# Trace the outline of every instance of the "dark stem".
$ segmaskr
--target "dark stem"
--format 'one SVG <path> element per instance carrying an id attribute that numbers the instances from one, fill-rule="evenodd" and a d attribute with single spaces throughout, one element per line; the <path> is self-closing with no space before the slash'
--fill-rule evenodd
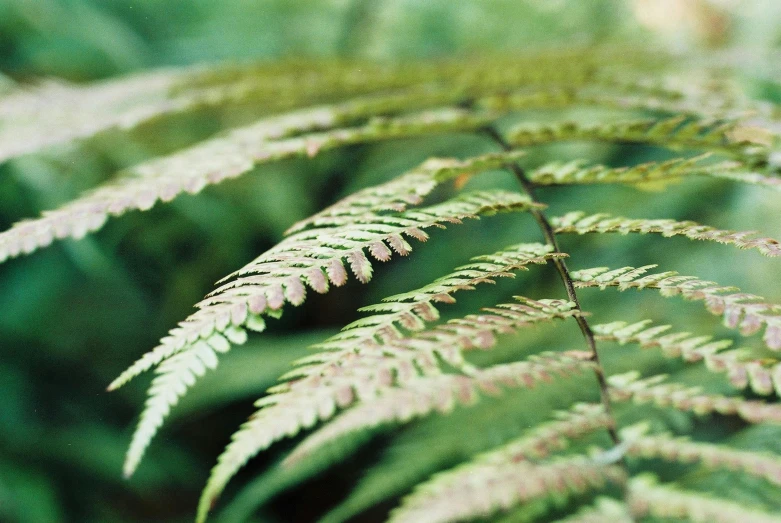
<path id="1" fill-rule="evenodd" d="M 600 390 L 601 402 L 605 411 L 611 419 L 615 420 L 604 370 L 600 362 L 594 335 L 588 322 L 582 314 L 574 317 L 579 327 L 591 354 L 591 359 L 595 364 L 595 373 Z M 562 258 L 553 258 L 553 263 L 564 285 L 569 300 L 573 302 L 577 311 L 582 312 L 574 285 L 565 262 Z M 547 244 L 551 246 L 555 253 L 561 253 L 555 233 L 553 228 L 542 210 L 531 209 L 530 212 L 539 225 Z M 528 196 L 536 203 L 540 203 L 535 194 L 535 186 L 527 177 L 523 169 L 515 164 L 509 164 L 509 169 L 513 172 Z M 495 142 L 505 150 L 513 149 L 494 128 L 489 127 L 484 130 Z M 618 447 L 621 443 L 615 422 L 607 429 L 614 445 Z"/>

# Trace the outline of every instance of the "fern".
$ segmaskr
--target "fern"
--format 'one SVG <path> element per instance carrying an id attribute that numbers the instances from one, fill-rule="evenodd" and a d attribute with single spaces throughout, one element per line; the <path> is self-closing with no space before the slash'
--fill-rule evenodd
<path id="1" fill-rule="evenodd" d="M 132 475 L 172 409 L 209 369 L 290 307 L 305 305 L 310 290 L 323 295 L 351 279 L 370 284 L 379 262 L 412 254 L 411 240 L 426 242 L 430 231 L 503 212 L 513 228 L 469 237 L 480 255 L 426 285 L 410 290 L 411 284 L 377 304 L 359 308 L 365 315 L 311 348 L 255 405 L 257 411 L 236 431 L 215 465 L 201 497 L 197 519 L 203 522 L 230 481 L 250 459 L 280 441 L 310 431 L 279 464 L 285 485 L 300 482 L 326 466 L 330 448 L 342 459 L 380 430 L 393 440 L 401 425 L 428 427 L 435 438 L 444 430 L 431 420 L 484 408 L 493 401 L 520 419 L 533 418 L 525 429 L 474 446 L 485 451 L 436 463 L 442 470 L 422 482 L 411 474 L 397 486 L 406 493 L 390 515 L 390 521 L 455 521 L 506 516 L 513 521 L 557 515 L 565 521 L 633 521 L 648 517 L 673 517 L 699 521 L 778 521 L 777 506 L 754 506 L 725 492 L 703 492 L 697 475 L 721 473 L 758 478 L 777 490 L 781 483 L 781 458 L 772 453 L 734 447 L 726 437 L 704 442 L 695 428 L 709 422 L 732 434 L 749 424 L 771 427 L 781 422 L 781 363 L 772 353 L 781 350 L 781 305 L 735 288 L 671 271 L 651 273 L 657 262 L 672 266 L 677 260 L 662 248 L 585 254 L 595 235 L 679 237 L 724 245 L 719 261 L 728 259 L 728 248 L 753 250 L 771 258 L 781 256 L 781 243 L 757 233 L 728 230 L 686 219 L 626 218 L 617 214 L 620 202 L 604 199 L 570 208 L 548 195 L 567 186 L 587 186 L 615 197 L 603 184 L 662 189 L 671 196 L 696 177 L 699 187 L 737 181 L 746 190 L 779 189 L 779 110 L 773 103 L 750 99 L 730 76 L 675 72 L 691 64 L 671 56 L 585 50 L 475 61 L 401 66 L 312 62 L 302 77 L 301 64 L 221 67 L 163 71 L 83 86 L 60 83 L 10 87 L 0 98 L 0 138 L 0 162 L 62 144 L 73 146 L 111 129 L 125 131 L 182 113 L 249 105 L 258 108 L 253 120 L 189 146 L 127 168 L 106 183 L 41 216 L 16 223 L 0 235 L 0 260 L 30 254 L 62 238 L 80 239 L 130 210 L 140 211 L 242 176 L 263 176 L 262 165 L 298 158 L 303 164 L 326 151 L 397 140 L 402 148 L 431 136 L 467 135 L 483 146 L 452 158 L 431 158 L 383 183 L 363 187 L 290 227 L 277 244 L 222 279 L 192 313 L 109 385 L 111 391 L 154 368 L 146 403 L 127 452 L 124 475 Z M 744 338 L 762 331 L 764 347 L 732 349 L 733 339 L 719 338 L 710 322 L 680 313 L 681 331 L 666 324 L 664 304 L 646 308 L 638 321 L 635 307 L 607 307 L 608 323 L 591 324 L 597 300 L 618 304 L 622 298 L 605 292 L 593 301 L 588 289 L 646 289 L 700 303 Z M 657 152 L 623 164 L 599 152 L 629 145 Z M 553 414 L 523 400 L 545 390 L 566 408 Z M 451 256 L 463 254 L 450 235 L 433 235 Z M 524 271 L 511 292 L 485 290 Z M 597 267 L 570 271 L 568 264 L 588 267 L 613 257 L 620 268 Z M 347 502 L 330 513 L 335 520 L 352 510 Z M 578 327 L 582 340 L 567 339 L 566 326 Z M 673 463 L 663 475 L 649 460 Z M 390 489 L 373 494 L 376 501 L 398 495 Z M 668 361 L 649 364 L 656 351 L 634 349 L 657 349 Z M 511 246 L 496 251 L 496 242 L 515 237 Z M 453 305 L 464 290 L 475 298 Z M 570 141 L 602 145 L 567 148 Z"/>

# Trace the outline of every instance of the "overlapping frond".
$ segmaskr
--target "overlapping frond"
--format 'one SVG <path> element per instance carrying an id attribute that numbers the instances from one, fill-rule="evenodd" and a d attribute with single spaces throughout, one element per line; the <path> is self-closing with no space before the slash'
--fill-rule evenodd
<path id="1" fill-rule="evenodd" d="M 40 218 L 21 221 L 0 235 L 0 260 L 32 252 L 48 245 L 56 239 L 79 238 L 102 227 L 110 216 L 118 216 L 132 210 L 148 210 L 158 201 L 168 202 L 183 192 L 195 194 L 207 186 L 240 176 L 259 164 L 300 156 L 313 156 L 324 150 L 350 144 L 444 132 L 474 129 L 486 123 L 484 117 L 459 109 L 440 109 L 397 118 L 377 118 L 366 125 L 305 134 L 299 137 L 282 138 L 292 131 L 303 131 L 332 126 L 346 115 L 364 111 L 377 112 L 387 103 L 387 99 L 382 101 L 353 101 L 339 107 L 323 107 L 266 119 L 250 126 L 232 131 L 227 135 L 202 142 L 182 151 L 135 166 L 119 177 L 56 210 L 44 212 Z"/>
<path id="2" fill-rule="evenodd" d="M 629 427 L 625 429 L 627 446 L 626 451 L 627 455 L 645 459 L 656 458 L 688 464 L 696 463 L 708 469 L 723 469 L 742 473 L 761 478 L 775 485 L 781 485 L 781 458 L 766 452 L 749 451 L 733 449 L 725 445 L 691 441 L 686 437 L 674 437 L 670 434 L 634 435 L 628 433 L 633 432 L 642 432 L 646 428 L 642 427 Z"/>
<path id="3" fill-rule="evenodd" d="M 588 353 L 572 351 L 561 353 L 543 353 L 524 361 L 474 370 L 467 375 L 445 374 L 407 379 L 396 388 L 387 387 L 379 390 L 376 397 L 368 398 L 344 413 L 312 435 L 299 446 L 289 460 L 299 460 L 328 443 L 351 433 L 376 427 L 383 424 L 395 422 L 405 423 L 415 418 L 425 416 L 433 412 L 446 413 L 459 404 L 470 404 L 476 400 L 479 392 L 490 394 L 498 392 L 498 385 L 532 388 L 536 383 L 551 381 L 555 375 L 564 376 L 580 373 L 592 367 Z"/>
<path id="4" fill-rule="evenodd" d="M 701 523 L 775 523 L 779 521 L 779 515 L 770 513 L 738 503 L 679 488 L 675 485 L 661 484 L 650 474 L 630 479 L 628 501 L 633 515 L 638 518 L 651 517 L 668 519 L 672 518 Z"/>
<path id="5" fill-rule="evenodd" d="M 437 474 L 416 488 L 415 492 L 403 500 L 402 505 L 394 513 L 395 518 L 402 521 L 410 521 L 413 514 L 423 515 L 423 511 L 439 505 L 464 504 L 460 510 L 481 510 L 470 515 L 488 515 L 490 509 L 484 507 L 486 503 L 493 507 L 499 499 L 491 499 L 492 495 L 484 489 L 475 489 L 476 485 L 500 484 L 509 478 L 505 475 L 510 471 L 518 472 L 515 467 L 531 466 L 553 453 L 567 448 L 570 441 L 611 425 L 613 421 L 599 404 L 576 404 L 570 411 L 555 413 L 556 420 L 540 424 L 529 430 L 519 438 L 496 449 L 477 456 L 468 462 L 451 470 Z M 516 482 L 501 487 L 511 490 L 522 490 L 522 483 Z M 509 508 L 513 502 L 517 503 L 524 500 L 520 498 L 501 504 L 501 508 Z M 461 495 L 471 491 L 471 495 L 464 499 Z M 418 521 L 428 521 L 429 514 Z"/>
<path id="6" fill-rule="evenodd" d="M 548 163 L 531 171 L 529 175 L 530 180 L 539 185 L 606 184 L 618 183 L 627 184 L 640 183 L 664 180 L 675 180 L 683 177 L 703 174 L 707 175 L 712 168 L 702 162 L 711 155 L 705 154 L 691 158 L 675 158 L 671 160 L 656 162 L 649 162 L 628 167 L 610 167 L 603 165 L 587 165 L 584 161 L 558 162 Z"/>
<path id="7" fill-rule="evenodd" d="M 505 210 L 523 210 L 533 206 L 528 198 L 517 193 L 496 191 L 469 193 L 435 206 L 407 211 L 393 215 L 375 215 L 369 220 L 363 218 L 331 228 L 306 230 L 291 236 L 236 273 L 236 279 L 222 285 L 198 305 L 199 309 L 164 338 L 159 346 L 148 353 L 110 385 L 113 390 L 139 373 L 164 360 L 150 388 L 150 395 L 128 452 L 125 474 L 132 474 L 149 443 L 171 408 L 204 371 L 217 365 L 217 353 L 229 351 L 231 344 L 242 343 L 246 338 L 246 329 L 261 331 L 265 325 L 263 316 L 279 311 L 285 303 L 300 305 L 306 297 L 306 285 L 320 293 L 328 292 L 329 283 L 340 286 L 348 279 L 345 262 L 360 282 L 368 282 L 372 274 L 372 265 L 364 251 L 377 260 L 385 261 L 391 258 L 393 251 L 405 255 L 412 249 L 402 235 L 422 240 L 428 238 L 422 229 L 447 223 L 459 223 L 464 218 Z"/>
<path id="8" fill-rule="evenodd" d="M 410 238 L 427 241 L 425 230 L 503 211 L 532 211 L 548 244 L 521 243 L 479 258 L 430 284 L 362 309 L 367 315 L 313 348 L 316 352 L 297 361 L 255 405 L 258 409 L 236 433 L 216 463 L 200 500 L 197 520 L 202 521 L 229 481 L 248 460 L 276 442 L 327 421 L 289 454 L 284 466 L 306 461 L 330 443 L 345 441 L 377 427 L 446 413 L 486 396 L 497 396 L 508 388 L 526 389 L 578 374 L 596 374 L 602 404 L 579 404 L 550 420 L 500 439 L 509 442 L 422 482 L 390 516 L 393 522 L 442 522 L 484 517 L 527 503 L 540 505 L 617 482 L 626 496 L 621 502 L 602 498 L 565 522 L 628 521 L 647 516 L 688 518 L 695 521 L 777 521 L 780 517 L 641 476 L 623 484 L 629 472 L 649 458 L 745 474 L 781 488 L 781 457 L 647 431 L 645 425 L 619 430 L 617 418 L 644 403 L 698 415 L 737 416 L 728 422 L 781 424 L 781 403 L 706 392 L 695 383 L 667 383 L 664 376 L 641 377 L 639 371 L 611 377 L 593 345 L 601 342 L 632 343 L 724 373 L 735 387 L 766 396 L 781 395 L 781 363 L 748 350 L 730 350 L 731 341 L 670 330 L 646 321 L 590 326 L 574 288 L 657 289 L 663 295 L 704 302 L 706 309 L 746 336 L 762 331 L 766 347 L 781 351 L 781 306 L 740 290 L 672 272 L 648 273 L 655 266 L 588 269 L 569 273 L 555 239 L 562 234 L 649 233 L 722 243 L 776 257 L 781 254 L 778 240 L 683 221 L 627 218 L 575 210 L 548 220 L 533 190 L 536 186 L 663 183 L 697 175 L 780 189 L 781 114 L 775 104 L 750 100 L 734 82 L 720 74 L 691 75 L 687 61 L 676 74 L 673 57 L 589 49 L 546 53 L 532 57 L 398 65 L 339 62 L 165 70 L 82 86 L 51 82 L 0 90 L 0 162 L 58 144 L 68 144 L 111 129 L 127 130 L 175 113 L 253 104 L 252 116 L 270 115 L 178 151 L 128 168 L 108 183 L 40 217 L 20 222 L 0 234 L 0 261 L 32 252 L 62 238 L 81 238 L 114 217 L 239 177 L 262 164 L 307 156 L 350 145 L 450 133 L 488 134 L 506 151 L 463 159 L 431 159 L 390 182 L 355 193 L 289 228 L 282 242 L 227 277 L 197 305 L 197 310 L 109 385 L 114 390 L 144 371 L 157 368 L 124 466 L 130 476 L 171 409 L 220 357 L 290 305 L 302 305 L 310 289 L 321 294 L 346 283 L 350 272 L 363 284 L 373 277 L 373 262 L 411 253 Z M 672 159 L 613 167 L 560 159 L 533 169 L 512 169 L 528 194 L 496 190 L 470 192 L 428 207 L 417 207 L 443 180 L 516 165 L 525 153 L 517 149 L 566 141 L 648 145 L 682 153 Z M 455 302 L 455 294 L 553 260 L 564 282 L 568 300 L 523 298 L 440 322 L 440 304 Z M 500 335 L 513 334 L 530 325 L 570 317 L 576 318 L 590 351 L 542 352 L 521 361 L 468 362 L 468 351 L 491 348 Z M 590 123 L 518 123 L 519 111 L 571 108 L 654 115 L 646 119 Z M 610 435 L 613 446 L 603 453 L 552 457 L 575 440 L 600 432 Z M 440 457 L 422 469 L 427 474 L 453 464 Z M 444 425 L 430 428 L 433 439 L 445 432 Z"/>
<path id="9" fill-rule="evenodd" d="M 620 344 L 635 343 L 644 348 L 659 348 L 664 355 L 671 358 L 680 358 L 688 362 L 697 362 L 702 361 L 710 371 L 726 373 L 731 384 L 739 389 L 750 388 L 755 394 L 768 395 L 775 391 L 777 395 L 781 395 L 781 365 L 775 360 L 753 357 L 748 350 L 724 350 L 732 346 L 732 340 L 714 340 L 712 336 L 700 336 L 685 332 L 666 333 L 671 327 L 667 325 L 651 326 L 650 319 L 635 323 L 617 322 L 592 326 L 598 340 L 619 342 Z"/>
<path id="10" fill-rule="evenodd" d="M 668 148 L 699 149 L 743 159 L 757 159 L 767 155 L 768 147 L 773 144 L 774 136 L 769 132 L 757 127 L 747 125 L 739 121 L 715 121 L 711 119 L 689 119 L 683 115 L 664 119 L 651 119 L 582 125 L 574 122 L 567 122 L 552 124 L 523 124 L 508 132 L 508 142 L 519 147 L 523 147 L 559 141 L 580 140 L 592 140 L 622 143 L 639 143 L 663 146 Z"/>
<path id="11" fill-rule="evenodd" d="M 554 497 L 559 498 L 573 494 L 601 488 L 608 482 L 620 484 L 625 481 L 625 472 L 619 466 L 598 464 L 586 457 L 578 455 L 543 462 L 538 464 L 529 461 L 509 462 L 495 465 L 486 471 L 475 471 L 474 476 L 461 478 L 461 481 L 446 485 L 434 484 L 420 486 L 413 495 L 407 498 L 404 505 L 393 512 L 390 521 L 394 523 L 409 522 L 451 522 L 491 516 L 495 512 L 537 499 Z"/>
<path id="12" fill-rule="evenodd" d="M 643 404 L 649 403 L 664 408 L 670 408 L 702 415 L 714 413 L 725 415 L 735 415 L 750 423 L 760 423 L 764 422 L 781 423 L 781 404 L 746 399 L 739 396 L 726 396 L 719 394 L 704 393 L 701 387 L 689 386 L 677 383 L 665 383 L 666 376 L 656 376 L 640 379 L 636 372 L 625 374 L 609 377 L 610 395 L 613 401 Z"/>
<path id="13" fill-rule="evenodd" d="M 660 234 L 665 237 L 684 236 L 692 240 L 707 241 L 733 245 L 740 249 L 755 249 L 764 255 L 772 257 L 781 256 L 781 243 L 775 239 L 763 237 L 755 238 L 756 231 L 737 231 L 720 230 L 710 226 L 702 225 L 692 221 L 679 221 L 668 219 L 634 219 L 614 216 L 604 213 L 599 213 L 590 215 L 579 211 L 574 211 L 559 217 L 552 218 L 551 222 L 555 227 L 555 233 L 576 233 L 581 235 L 592 233 L 610 233 L 614 232 L 622 234 L 636 233 L 645 234 L 651 233 Z"/>
<path id="14" fill-rule="evenodd" d="M 530 180 L 539 185 L 609 184 L 637 184 L 662 181 L 675 181 L 685 177 L 698 176 L 725 179 L 775 190 L 781 190 L 781 177 L 753 171 L 740 161 L 724 161 L 716 163 L 706 163 L 712 156 L 709 152 L 692 158 L 675 158 L 670 160 L 655 162 L 648 162 L 632 166 L 612 167 L 597 164 L 592 166 L 581 160 L 566 162 L 550 162 L 528 173 Z"/>
<path id="15" fill-rule="evenodd" d="M 599 497 L 593 505 L 584 507 L 575 514 L 571 516 L 556 521 L 556 523 L 603 523 L 607 522 L 616 523 L 636 523 L 630 512 L 629 508 L 626 504 L 610 498 L 604 497 Z M 629 483 L 630 489 L 634 479 L 631 479 Z"/>
<path id="16" fill-rule="evenodd" d="M 435 303 L 453 303 L 452 293 L 474 289 L 478 284 L 493 283 L 496 278 L 507 277 L 533 263 L 542 263 L 554 256 L 550 248 L 539 244 L 521 244 L 490 255 L 478 257 L 470 264 L 417 290 L 388 298 L 386 302 L 363 310 L 376 313 L 349 325 L 340 333 L 314 347 L 323 351 L 299 361 L 299 366 L 282 378 L 290 380 L 270 390 L 272 394 L 255 403 L 260 408 L 237 433 L 215 467 L 201 503 L 203 514 L 228 481 L 247 460 L 276 441 L 333 416 L 338 408 L 344 408 L 358 399 L 370 399 L 393 384 L 414 381 L 419 374 L 439 376 L 438 357 L 464 370 L 461 349 L 485 347 L 493 343 L 493 334 L 537 322 L 574 314 L 572 304 L 555 300 L 539 301 L 528 300 L 497 309 L 492 314 L 471 316 L 426 331 L 424 326 L 440 317 Z M 482 316 L 488 324 L 484 327 L 476 328 Z M 452 347 L 438 341 L 444 338 L 452 342 Z"/>
<path id="17" fill-rule="evenodd" d="M 594 287 L 602 289 L 609 287 L 615 287 L 622 291 L 629 289 L 658 289 L 663 296 L 667 297 L 679 295 L 688 300 L 703 301 L 708 311 L 714 314 L 723 316 L 724 324 L 730 328 L 738 328 L 743 335 L 751 335 L 765 328 L 763 339 L 768 348 L 776 351 L 781 350 L 781 306 L 765 302 L 760 296 L 740 292 L 736 287 L 725 287 L 709 281 L 704 281 L 692 276 L 682 276 L 673 271 L 669 271 L 646 275 L 647 271 L 657 266 L 650 265 L 637 268 L 627 267 L 613 270 L 603 267 L 572 272 L 572 277 L 577 287 Z"/>

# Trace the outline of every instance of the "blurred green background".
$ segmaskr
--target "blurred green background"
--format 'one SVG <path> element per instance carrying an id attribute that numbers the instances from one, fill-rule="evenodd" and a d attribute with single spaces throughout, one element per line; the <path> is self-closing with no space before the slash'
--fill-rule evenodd
<path id="1" fill-rule="evenodd" d="M 148 384 L 147 377 L 112 395 L 103 391 L 107 383 L 184 317 L 216 281 L 274 244 L 288 225 L 355 189 L 387 179 L 433 155 L 464 156 L 493 148 L 478 137 L 451 136 L 349 148 L 316 158 L 263 167 L 235 181 L 112 222 L 98 234 L 78 242 L 65 242 L 0 267 L 0 521 L 41 522 L 76 521 L 190 521 L 210 467 L 255 400 L 307 347 L 357 316 L 356 308 L 433 279 L 475 255 L 538 236 L 527 217 L 497 217 L 437 234 L 411 258 L 379 267 L 372 286 L 349 285 L 324 297 L 318 296 L 230 355 L 186 397 L 153 445 L 134 479 L 121 480 L 121 463 Z M 20 82 L 49 76 L 86 81 L 162 66 L 300 58 L 354 58 L 400 62 L 416 59 L 521 52 L 548 47 L 603 45 L 662 46 L 678 51 L 740 47 L 777 54 L 781 40 L 781 2 L 493 0 L 278 1 L 220 0 L 0 0 L 0 72 Z M 513 435 L 527 421 L 504 402 L 487 403 L 481 417 L 508 420 L 485 433 L 474 413 L 458 415 L 472 428 L 460 435 L 448 429 L 460 419 L 431 421 L 401 432 L 385 451 L 390 435 L 377 440 L 344 463 L 277 496 L 277 491 L 296 479 L 269 467 L 290 445 L 286 443 L 253 461 L 232 487 L 215 521 L 313 521 L 354 490 L 353 513 L 372 503 L 372 492 L 392 493 L 406 475 L 423 475 Z M 65 202 L 126 166 L 210 135 L 219 114 L 194 114 L 148 125 L 142 132 L 108 133 L 68 148 L 27 156 L 0 166 L 0 223 L 2 227 Z M 781 238 L 781 216 L 776 195 L 721 183 L 692 181 L 663 194 L 622 188 L 576 188 L 541 194 L 557 210 L 602 210 L 609 200 L 624 215 L 694 219 L 722 227 L 760 230 Z M 754 253 L 740 253 L 684 241 L 609 237 L 590 240 L 566 239 L 580 257 L 573 267 L 664 262 L 666 268 L 736 284 L 781 302 L 778 266 Z M 582 145 L 546 147 L 533 160 L 582 157 L 617 165 L 661 158 L 660 150 L 646 149 Z M 694 323 L 712 321 L 697 305 L 682 304 L 672 313 L 658 297 L 633 295 L 618 298 L 627 320 L 674 317 L 684 309 Z M 505 283 L 478 298 L 464 296 L 457 311 L 489 305 L 518 292 L 520 283 Z M 531 332 L 522 343 L 555 348 L 578 338 L 546 328 Z M 746 447 L 780 449 L 777 433 L 763 429 L 741 435 Z M 560 291 L 539 275 L 521 278 L 526 295 L 542 298 Z M 602 321 L 611 320 L 608 296 L 585 293 L 585 306 Z M 746 81 L 751 93 L 777 100 L 779 90 L 771 84 Z M 752 493 L 749 485 L 744 497 L 772 507 L 779 494 Z M 360 521 L 380 521 L 389 504 L 365 512 Z M 392 469 L 394 452 L 421 470 Z M 376 470 L 363 490 L 354 487 L 371 463 Z M 507 176 L 497 173 L 478 183 L 511 184 Z M 540 397 L 540 412 L 556 399 Z M 648 360 L 651 369 L 676 370 Z M 587 112 L 554 116 L 593 117 Z"/>

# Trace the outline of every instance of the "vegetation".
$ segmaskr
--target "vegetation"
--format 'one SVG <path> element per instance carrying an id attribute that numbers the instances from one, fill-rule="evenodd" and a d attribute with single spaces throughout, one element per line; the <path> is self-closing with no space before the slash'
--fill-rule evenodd
<path id="1" fill-rule="evenodd" d="M 726 52 L 675 53 L 631 45 L 615 27 L 613 41 L 477 56 L 404 61 L 324 58 L 156 69 L 89 83 L 7 81 L 0 99 L 0 151 L 10 218 L 44 206 L 39 217 L 19 220 L 0 233 L 11 364 L 5 373 L 10 430 L 0 434 L 12 451 L 0 455 L 6 478 L 0 485 L 0 515 L 28 520 L 189 517 L 201 486 L 196 520 L 257 521 L 630 521 L 672 519 L 699 521 L 777 521 L 781 512 L 781 404 L 781 294 L 776 277 L 780 243 L 764 234 L 779 233 L 778 194 L 781 184 L 780 84 L 774 66 Z M 27 373 L 34 384 L 56 375 L 48 390 L 60 397 L 87 390 L 103 404 L 95 409 L 41 401 L 25 389 Z M 370 17 L 360 1 L 347 9 L 344 50 Z M 121 427 L 137 413 L 144 371 L 154 373 L 132 436 Z M 55 467 L 78 481 L 56 489 L 40 474 Z M 117 450 L 129 442 L 121 484 Z M 98 393 L 107 384 L 122 400 Z M 75 411 L 78 423 L 59 434 Z M 80 485 L 96 484 L 93 496 Z"/>

